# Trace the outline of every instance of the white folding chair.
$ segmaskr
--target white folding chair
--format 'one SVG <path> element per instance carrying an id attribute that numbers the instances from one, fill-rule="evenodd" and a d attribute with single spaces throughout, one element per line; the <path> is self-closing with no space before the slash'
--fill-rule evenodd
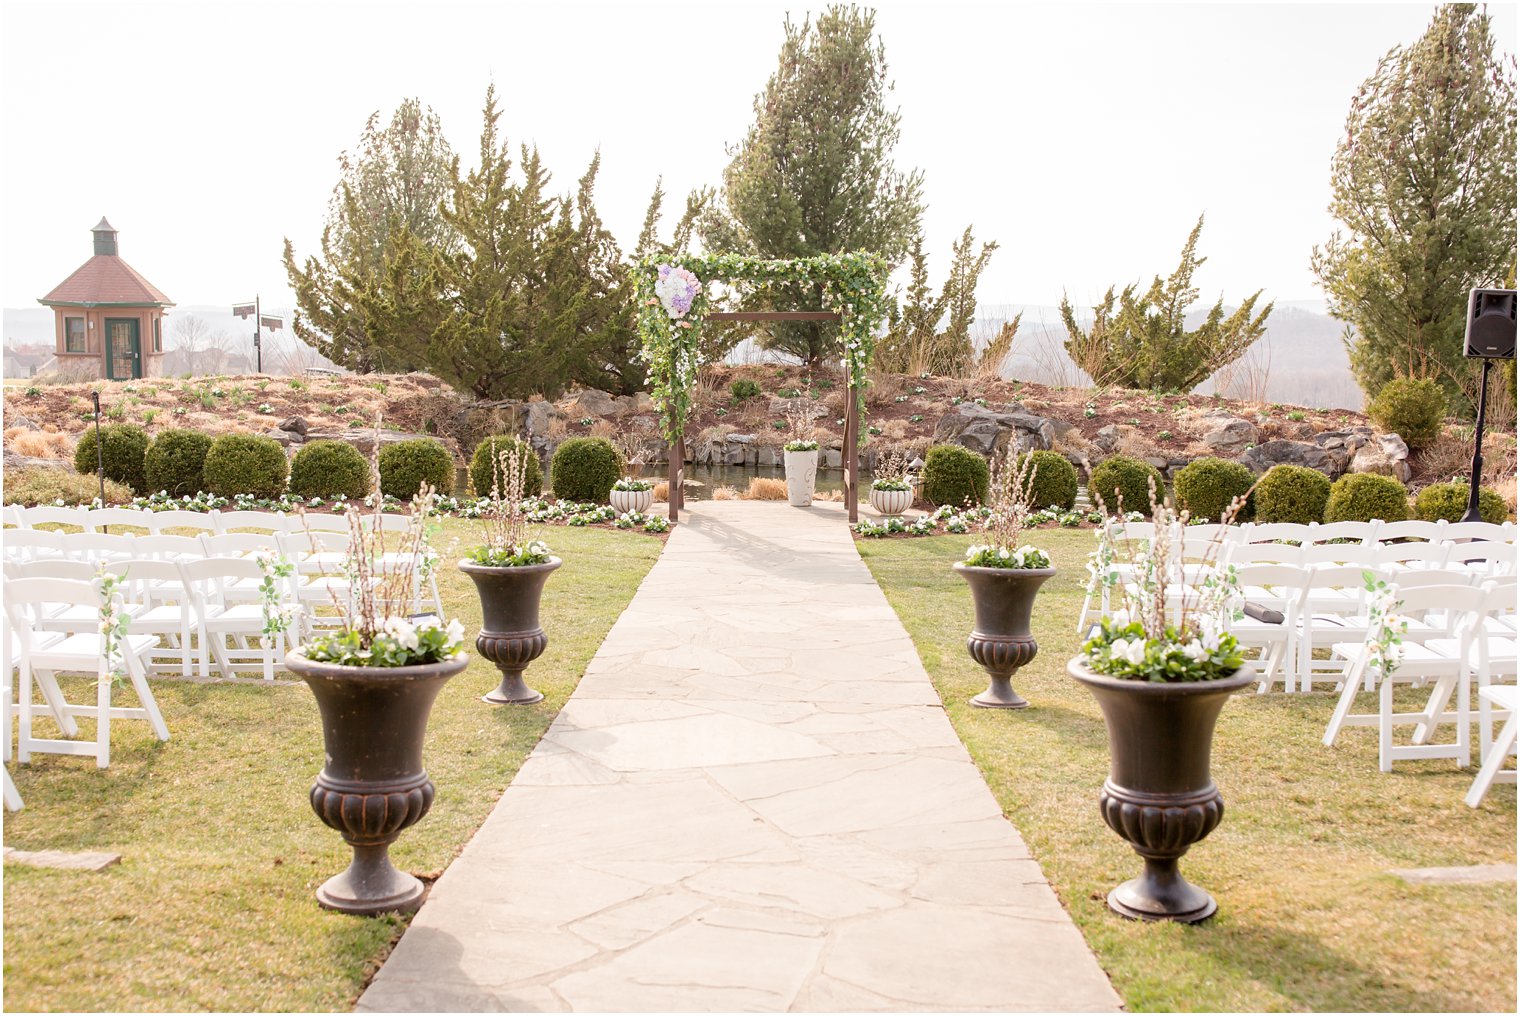
<path id="1" fill-rule="evenodd" d="M 124 562 L 120 565 L 129 595 L 135 609 L 128 630 L 129 634 L 154 636 L 154 644 L 142 653 L 145 667 L 150 673 L 178 673 L 183 677 L 190 677 L 194 663 L 191 634 L 201 632 L 201 620 L 197 613 L 195 599 L 188 590 L 179 563 L 165 560 L 142 559 Z"/>
<path id="2" fill-rule="evenodd" d="M 28 528 L 21 506 L 17 505 L 5 505 L 0 507 L 0 526 L 20 528 Z"/>
<path id="3" fill-rule="evenodd" d="M 1448 552 L 1447 567 L 1471 572 L 1482 578 L 1494 576 L 1515 574 L 1517 562 L 1517 549 L 1514 544 L 1494 541 L 1482 541 L 1447 545 Z"/>
<path id="4" fill-rule="evenodd" d="M 140 719 L 148 721 L 158 739 L 167 741 L 169 733 L 146 680 L 141 654 L 156 641 L 152 636 L 127 634 L 118 640 L 124 669 L 142 706 L 138 708 L 115 707 L 111 703 L 114 682 L 107 670 L 104 641 L 96 620 L 56 641 L 36 639 L 34 630 L 39 604 L 62 603 L 77 607 L 100 606 L 100 596 L 92 584 L 65 579 L 25 578 L 9 580 L 3 587 L 5 613 L 17 635 L 19 680 L 17 760 L 26 763 L 33 752 L 94 756 L 98 768 L 107 768 L 110 756 L 110 726 L 112 719 Z M 96 675 L 96 702 L 93 706 L 62 703 L 62 712 L 69 717 L 84 716 L 96 719 L 94 741 L 35 737 L 33 733 L 34 704 L 32 690 L 34 679 L 44 690 L 49 687 L 62 698 L 55 679 L 58 672 L 77 672 Z M 63 729 L 67 739 L 78 732 Z"/>
<path id="5" fill-rule="evenodd" d="M 1374 520 L 1369 522 L 1355 521 L 1348 521 L 1332 523 L 1311 523 L 1306 538 L 1306 544 L 1316 544 L 1334 541 L 1348 541 L 1367 544 L 1376 542 L 1383 523 Z"/>
<path id="6" fill-rule="evenodd" d="M 1239 588 L 1247 602 L 1283 614 L 1281 623 L 1271 623 L 1248 616 L 1231 622 L 1227 627 L 1244 648 L 1259 649 L 1258 663 L 1260 674 L 1258 693 L 1268 692 L 1278 679 L 1277 672 L 1281 668 L 1281 681 L 1288 692 L 1293 688 L 1297 658 L 1296 641 L 1299 620 L 1310 581 L 1309 571 L 1292 565 L 1261 564 L 1236 569 Z"/>
<path id="7" fill-rule="evenodd" d="M 1376 547 L 1362 544 L 1350 543 L 1317 543 L 1304 546 L 1301 551 L 1299 563 L 1308 568 L 1341 566 L 1345 565 L 1372 568 L 1377 567 L 1376 554 Z"/>
<path id="8" fill-rule="evenodd" d="M 151 535 L 157 536 L 168 535 L 166 529 L 188 529 L 195 530 L 197 536 L 202 532 L 213 533 L 217 530 L 213 514 L 182 509 L 173 509 L 164 511 L 148 513 L 148 518 L 144 521 Z"/>
<path id="9" fill-rule="evenodd" d="M 107 562 L 126 559 L 137 556 L 133 545 L 137 537 L 93 532 L 82 532 L 66 535 L 63 545 L 64 553 L 71 557 L 97 562 Z"/>
<path id="10" fill-rule="evenodd" d="M 82 524 L 86 532 L 104 532 L 109 526 L 113 535 L 132 535 L 120 532 L 121 526 L 142 530 L 144 534 L 151 532 L 148 520 L 152 513 L 144 510 L 118 507 L 88 509 L 84 514 Z"/>
<path id="11" fill-rule="evenodd" d="M 98 606 L 83 606 L 61 603 L 44 603 L 38 605 L 35 624 L 38 631 L 66 633 L 86 628 L 93 622 L 98 622 Z M 18 564 L 15 568 L 16 576 L 22 578 L 50 578 L 93 583 L 99 565 L 92 561 L 64 559 L 39 559 Z M 121 573 L 122 558 L 106 564 L 107 569 L 117 574 Z M 140 613 L 142 608 L 132 603 L 126 603 L 123 610 L 134 615 Z"/>
<path id="12" fill-rule="evenodd" d="M 1443 542 L 1410 542 L 1406 543 L 1380 543 L 1376 549 L 1375 564 L 1391 570 L 1396 577 L 1401 570 L 1416 568 L 1425 570 L 1446 568 L 1452 549 L 1451 545 Z"/>
<path id="13" fill-rule="evenodd" d="M 1445 520 L 1428 521 L 1424 520 L 1404 520 L 1393 522 L 1384 522 L 1379 526 L 1376 538 L 1379 544 L 1397 540 L 1417 540 L 1429 542 L 1439 542 L 1450 538 L 1443 533 L 1448 524 Z"/>
<path id="14" fill-rule="evenodd" d="M 62 557 L 64 533 L 53 530 L 27 529 L 0 529 L 0 546 L 6 559 L 23 561 L 50 558 L 56 559 Z"/>
<path id="15" fill-rule="evenodd" d="M 244 580 L 263 581 L 263 570 L 252 558 L 213 558 L 202 561 L 183 563 L 180 568 L 197 614 L 201 650 L 199 674 L 209 677 L 210 659 L 214 658 L 223 677 L 233 678 L 239 666 L 259 665 L 266 680 L 272 680 L 276 669 L 282 669 L 287 643 L 287 632 L 278 632 L 268 638 L 264 634 L 263 603 L 238 602 L 224 593 L 231 581 Z M 299 613 L 299 604 L 293 608 Z"/>
<path id="16" fill-rule="evenodd" d="M 1453 758 L 1462 769 L 1470 762 L 1470 708 L 1465 678 L 1471 665 L 1472 635 L 1488 594 L 1483 589 L 1468 586 L 1452 585 L 1396 590 L 1399 616 L 1421 618 L 1434 610 L 1443 610 L 1455 629 L 1444 633 L 1443 638 L 1418 641 L 1406 634 L 1401 649 L 1401 659 L 1389 672 L 1373 674 L 1370 667 L 1371 652 L 1365 634 L 1359 641 L 1335 643 L 1332 654 L 1350 662 L 1342 690 L 1323 739 L 1324 745 L 1332 747 L 1340 731 L 1351 724 L 1379 727 L 1379 769 L 1391 773 L 1394 761 L 1405 759 Z M 1442 685 L 1463 686 L 1454 715 L 1437 714 L 1433 722 L 1430 704 L 1414 713 L 1397 712 L 1393 693 L 1399 684 L 1414 684 L 1436 681 L 1437 695 Z M 1374 681 L 1380 704 L 1376 713 L 1359 714 L 1351 712 L 1364 674 Z M 1454 720 L 1457 737 L 1450 743 L 1429 744 L 1428 728 L 1435 722 Z M 1393 739 L 1394 726 L 1415 725 L 1417 738 L 1426 730 L 1425 742 L 1398 746 Z"/>
<path id="17" fill-rule="evenodd" d="M 1478 808 L 1495 782 L 1515 784 L 1517 779 L 1516 770 L 1503 768 L 1505 761 L 1516 753 L 1517 739 L 1517 717 L 1520 713 L 1520 689 L 1512 684 L 1482 688 L 1479 692 L 1480 705 L 1486 709 L 1497 709 L 1508 715 L 1499 733 L 1483 751 L 1482 764 L 1465 799 L 1465 803 L 1472 808 Z"/>
<path id="18" fill-rule="evenodd" d="M 42 525 L 56 524 L 82 528 L 88 508 L 69 506 L 41 505 L 25 508 L 23 512 L 27 528 L 35 528 Z"/>
<path id="19" fill-rule="evenodd" d="M 1300 658 L 1296 668 L 1300 691 L 1313 691 L 1314 679 L 1330 679 L 1339 682 L 1346 676 L 1347 663 L 1332 656 L 1329 660 L 1314 660 L 1315 649 L 1328 648 L 1336 644 L 1366 639 L 1370 624 L 1365 612 L 1367 574 L 1379 575 L 1375 570 L 1353 566 L 1325 566 L 1307 569 L 1309 579 L 1296 638 Z"/>
<path id="20" fill-rule="evenodd" d="M 1480 608 L 1468 621 L 1467 640 L 1465 644 L 1451 638 L 1434 637 L 1424 641 L 1427 648 L 1448 655 L 1460 655 L 1466 664 L 1460 686 L 1453 680 L 1438 681 L 1426 706 L 1426 722 L 1416 728 L 1414 740 L 1418 744 L 1428 741 L 1436 723 L 1448 720 L 1447 708 L 1454 692 L 1469 702 L 1471 697 L 1470 678 L 1476 677 L 1476 686 L 1480 692 L 1497 681 L 1512 683 L 1520 676 L 1520 649 L 1517 645 L 1515 633 L 1496 623 L 1499 615 L 1515 609 L 1514 587 L 1486 583 L 1480 587 L 1484 599 Z M 1492 736 L 1494 720 L 1488 700 L 1479 698 L 1479 721 L 1480 759 L 1485 757 Z M 1454 629 L 1460 618 L 1446 617 L 1446 611 L 1432 611 L 1427 618 L 1444 617 L 1449 628 Z"/>
<path id="21" fill-rule="evenodd" d="M 213 512 L 213 520 L 216 533 L 222 534 L 245 529 L 255 529 L 279 533 L 287 528 L 287 517 L 282 513 L 249 510 L 219 511 Z"/>

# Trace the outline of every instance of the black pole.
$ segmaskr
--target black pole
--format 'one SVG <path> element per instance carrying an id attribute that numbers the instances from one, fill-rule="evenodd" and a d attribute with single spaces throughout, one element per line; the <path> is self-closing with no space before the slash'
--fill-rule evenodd
<path id="1" fill-rule="evenodd" d="M 1480 395 L 1475 431 L 1475 445 L 1471 468 L 1469 500 L 1466 512 L 1462 519 L 1463 522 L 1481 521 L 1480 503 L 1479 496 L 1483 465 L 1482 444 L 1485 421 L 1488 383 L 1491 360 L 1484 357 L 1482 364 Z"/>
<path id="2" fill-rule="evenodd" d="M 254 342 L 256 357 L 256 373 L 262 374 L 262 355 L 260 330 L 261 320 L 261 305 L 260 298 L 256 293 L 255 318 L 255 337 Z"/>
<path id="3" fill-rule="evenodd" d="M 95 432 L 97 448 L 97 460 L 101 507 L 105 507 L 104 473 L 103 460 L 103 447 L 100 430 L 100 419 L 101 411 L 99 390 L 93 390 L 92 394 Z"/>

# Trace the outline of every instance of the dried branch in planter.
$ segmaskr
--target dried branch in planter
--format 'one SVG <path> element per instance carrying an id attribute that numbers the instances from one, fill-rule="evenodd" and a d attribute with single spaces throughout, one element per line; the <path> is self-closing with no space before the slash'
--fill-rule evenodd
<path id="1" fill-rule="evenodd" d="M 878 456 L 873 473 L 875 480 L 885 480 L 902 481 L 906 478 L 912 458 L 910 451 L 900 446 L 893 446 L 886 449 Z"/>
<path id="2" fill-rule="evenodd" d="M 810 411 L 802 407 L 794 405 L 787 409 L 785 416 L 788 427 L 788 444 L 816 442 L 818 431 Z"/>
<path id="3" fill-rule="evenodd" d="M 549 548 L 540 540 L 528 540 L 527 519 L 523 504 L 528 463 L 526 456 L 532 454 L 517 443 L 508 448 L 499 449 L 492 463 L 493 480 L 489 506 L 483 516 L 486 543 L 469 551 L 469 559 L 477 564 L 493 567 L 512 567 L 546 563 L 549 559 Z"/>
<path id="4" fill-rule="evenodd" d="M 1011 449 L 1006 451 L 996 464 L 988 493 L 988 507 L 991 513 L 984 528 L 993 547 L 1018 548 L 1020 537 L 1034 511 L 1031 505 L 1035 468 L 1033 456 L 1020 456 Z"/>

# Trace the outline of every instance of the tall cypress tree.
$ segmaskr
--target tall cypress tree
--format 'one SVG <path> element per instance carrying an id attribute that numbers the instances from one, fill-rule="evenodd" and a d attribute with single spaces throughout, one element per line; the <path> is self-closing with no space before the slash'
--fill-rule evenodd
<path id="1" fill-rule="evenodd" d="M 1439 378 L 1455 409 L 1476 410 L 1461 380 L 1470 368 L 1460 354 L 1468 289 L 1500 282 L 1514 261 L 1516 238 L 1516 97 L 1512 62 L 1496 57 L 1489 16 L 1472 4 L 1440 5 L 1426 33 L 1414 45 L 1391 50 L 1357 92 L 1332 164 L 1332 213 L 1346 226 L 1313 252 L 1311 264 L 1336 316 L 1349 323 L 1347 342 L 1354 374 L 1370 399 L 1393 377 L 1411 375 Z"/>
<path id="2" fill-rule="evenodd" d="M 883 254 L 894 267 L 905 257 L 918 233 L 923 206 L 921 170 L 899 171 L 891 157 L 900 133 L 898 111 L 886 104 L 891 87 L 884 48 L 875 31 L 874 11 L 835 4 L 814 20 L 787 21 L 777 69 L 754 102 L 755 121 L 723 174 L 722 206 L 703 218 L 701 234 L 708 251 L 732 251 L 786 259 L 865 248 Z M 838 352 L 838 326 L 810 322 L 778 324 L 763 341 L 770 348 L 794 354 L 813 365 Z M 749 303 L 789 310 L 823 310 L 823 286 L 788 285 Z"/>

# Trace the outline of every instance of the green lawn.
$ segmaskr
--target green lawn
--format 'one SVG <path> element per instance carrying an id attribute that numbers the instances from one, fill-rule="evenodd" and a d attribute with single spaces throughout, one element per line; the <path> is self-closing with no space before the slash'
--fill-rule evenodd
<path id="1" fill-rule="evenodd" d="M 14 848 L 119 851 L 122 863 L 98 874 L 6 866 L 4 874 L 4 1003 L 6 1010 L 347 1010 L 404 925 L 396 918 L 356 918 L 321 911 L 312 899 L 315 887 L 347 864 L 348 849 L 311 811 L 306 794 L 323 761 L 317 708 L 306 685 L 203 684 L 157 679 L 154 690 L 171 731 L 171 741 L 159 744 L 143 722 L 113 724 L 112 767 L 100 772 L 89 759 L 37 755 L 29 766 L 10 765 L 27 808 L 5 818 L 5 843 Z M 433 713 L 424 757 L 438 788 L 431 814 L 403 835 L 392 852 L 398 867 L 425 876 L 439 873 L 478 827 L 552 719 L 659 553 L 662 543 L 645 535 L 560 527 L 546 536 L 565 563 L 546 589 L 543 620 L 551 645 L 527 676 L 547 699 L 531 707 L 489 707 L 477 698 L 497 684 L 496 670 L 479 658 L 445 687 Z M 449 565 L 480 524 L 445 521 L 440 581 L 446 608 L 474 632 L 481 616 L 471 581 Z"/>
<path id="2" fill-rule="evenodd" d="M 1130 1009 L 1138 1010 L 1515 1010 L 1516 1000 L 1516 891 L 1514 885 L 1410 886 L 1389 869 L 1515 862 L 1516 791 L 1498 786 L 1476 813 L 1461 803 L 1473 775 L 1444 762 L 1400 762 L 1392 775 L 1378 773 L 1375 729 L 1351 729 L 1332 750 L 1319 742 L 1333 705 L 1331 695 L 1238 695 L 1223 711 L 1216 739 L 1213 771 L 1227 803 L 1222 825 L 1183 859 L 1184 872 L 1219 899 L 1218 917 L 1197 927 L 1130 923 L 1105 909 L 1104 896 L 1113 885 L 1139 873 L 1140 861 L 1101 821 L 1097 793 L 1107 771 L 1106 739 L 1100 712 L 1087 692 L 1063 672 L 1078 645 L 1075 625 L 1091 532 L 1047 531 L 1032 541 L 1051 550 L 1060 573 L 1043 588 L 1035 613 L 1041 655 L 1013 681 L 1034 707 L 1018 713 L 973 709 L 965 701 L 987 684 L 964 650 L 974 613 L 966 586 L 949 568 L 968 542 L 964 535 L 861 542 L 860 551 L 911 634 L 956 727 L 1009 818 L 1016 824 Z"/>

